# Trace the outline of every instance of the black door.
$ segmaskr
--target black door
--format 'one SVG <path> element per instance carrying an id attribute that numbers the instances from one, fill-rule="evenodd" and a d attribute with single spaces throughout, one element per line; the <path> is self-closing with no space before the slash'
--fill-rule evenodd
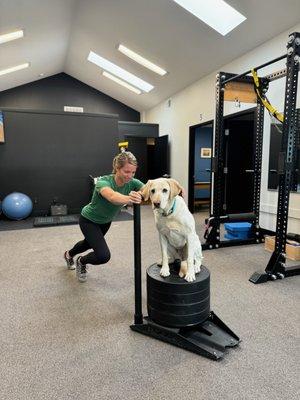
<path id="1" fill-rule="evenodd" d="M 128 150 L 132 152 L 137 159 L 138 163 L 138 167 L 136 177 L 145 183 L 149 179 L 153 179 L 161 177 L 165 174 L 169 174 L 169 164 L 168 141 L 168 135 L 154 138 L 139 137 L 129 136 L 125 136 L 125 140 L 128 141 Z"/>
<path id="2" fill-rule="evenodd" d="M 149 145 L 148 147 L 150 152 L 148 159 L 148 165 L 149 179 L 155 179 L 161 177 L 166 174 L 169 175 L 169 162 L 168 139 L 168 135 L 164 135 L 154 139 L 154 146 Z"/>
<path id="3" fill-rule="evenodd" d="M 225 213 L 229 214 L 234 213 L 245 213 L 253 211 L 254 189 L 254 114 L 252 113 L 244 116 L 230 118 L 225 121 L 225 139 L 224 143 L 225 159 L 225 172 L 224 170 L 225 188 L 224 195 Z"/>
<path id="4" fill-rule="evenodd" d="M 138 166 L 137 171 L 135 177 L 145 183 L 148 179 L 148 166 L 147 143 L 147 138 L 143 137 L 125 136 L 125 140 L 128 141 L 128 151 L 132 152 L 135 156 L 137 158 Z"/>

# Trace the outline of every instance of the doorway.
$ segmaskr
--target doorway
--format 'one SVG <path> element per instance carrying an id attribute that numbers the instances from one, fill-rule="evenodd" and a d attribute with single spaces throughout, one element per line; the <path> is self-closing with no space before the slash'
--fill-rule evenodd
<path id="1" fill-rule="evenodd" d="M 168 135 L 156 137 L 146 137 L 128 136 L 124 135 L 124 140 L 129 141 L 128 150 L 132 152 L 136 157 L 139 165 L 136 174 L 136 178 L 140 179 L 142 182 L 146 183 L 148 179 L 155 179 L 169 174 L 169 158 Z"/>
<path id="2" fill-rule="evenodd" d="M 211 188 L 211 162 L 213 138 L 213 121 L 208 122 L 190 127 L 189 142 L 189 164 L 188 203 L 189 210 L 193 213 L 199 208 L 205 206 L 210 206 Z"/>
<path id="3" fill-rule="evenodd" d="M 256 109 L 251 109 L 224 117 L 224 143 L 223 149 L 224 171 L 224 178 L 223 182 L 224 186 L 222 203 L 223 205 L 224 214 L 243 213 L 252 212 L 253 208 L 254 194 L 254 166 L 255 144 Z M 204 159 L 210 154 L 204 150 L 211 148 L 211 154 L 213 150 L 213 120 L 208 122 L 190 127 L 189 140 L 189 174 L 188 191 L 189 197 L 188 202 L 189 210 L 194 214 L 196 206 L 206 204 L 210 205 L 212 175 L 211 170 L 211 163 L 212 159 Z"/>

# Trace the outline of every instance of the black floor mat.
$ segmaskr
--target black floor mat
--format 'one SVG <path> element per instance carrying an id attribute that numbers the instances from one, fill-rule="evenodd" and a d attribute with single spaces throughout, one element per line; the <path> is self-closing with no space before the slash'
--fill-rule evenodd
<path id="1" fill-rule="evenodd" d="M 79 215 L 67 215 L 65 216 L 54 216 L 38 217 L 34 218 L 33 225 L 35 227 L 53 226 L 58 225 L 65 225 L 74 224 L 78 223 L 79 217 Z"/>

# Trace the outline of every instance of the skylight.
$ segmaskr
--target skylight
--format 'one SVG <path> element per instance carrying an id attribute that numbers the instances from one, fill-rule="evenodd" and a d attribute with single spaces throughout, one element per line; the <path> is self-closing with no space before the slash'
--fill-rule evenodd
<path id="1" fill-rule="evenodd" d="M 247 19 L 247 18 L 237 11 L 232 7 L 222 0 L 172 0 L 174 1 L 201 20 L 211 27 L 224 36 L 227 34 L 237 26 Z"/>
<path id="2" fill-rule="evenodd" d="M 103 76 L 107 77 L 108 78 L 122 86 L 132 91 L 137 94 L 141 94 L 142 93 L 141 90 L 138 89 L 132 86 L 118 78 L 105 71 L 103 71 Z"/>
<path id="3" fill-rule="evenodd" d="M 0 35 L 0 44 L 1 44 L 14 40 L 21 38 L 25 35 L 24 34 L 23 30 L 18 30 L 20 31 L 16 31 L 5 34 Z"/>
<path id="4" fill-rule="evenodd" d="M 168 73 L 166 71 L 160 67 L 128 48 L 121 44 L 118 46 L 118 50 L 136 62 L 140 64 L 158 74 L 162 76 Z"/>
<path id="5" fill-rule="evenodd" d="M 88 61 L 92 62 L 104 70 L 123 80 L 145 92 L 149 92 L 155 87 L 150 84 L 134 75 L 106 59 L 100 56 L 92 51 L 91 50 L 88 56 Z"/>
<path id="6" fill-rule="evenodd" d="M 29 67 L 30 64 L 28 62 L 23 64 L 22 64 L 11 67 L 1 70 L 0 71 L 0 76 L 3 75 L 13 72 Z"/>

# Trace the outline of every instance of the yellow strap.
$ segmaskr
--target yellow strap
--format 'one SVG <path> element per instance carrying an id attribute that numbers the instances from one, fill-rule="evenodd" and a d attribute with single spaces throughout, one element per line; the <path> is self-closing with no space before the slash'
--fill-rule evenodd
<path id="1" fill-rule="evenodd" d="M 263 104 L 272 115 L 278 120 L 283 123 L 284 119 L 284 115 L 276 110 L 269 102 L 269 101 L 261 96 L 259 89 L 260 85 L 258 77 L 256 72 L 253 68 L 251 71 L 253 78 L 255 86 L 255 90 L 258 96 Z"/>
<path id="2" fill-rule="evenodd" d="M 256 72 L 253 68 L 251 71 L 254 81 L 256 87 L 259 88 L 259 80 Z"/>
<path id="3" fill-rule="evenodd" d="M 118 147 L 128 147 L 128 141 L 124 142 L 120 142 L 118 143 Z"/>

